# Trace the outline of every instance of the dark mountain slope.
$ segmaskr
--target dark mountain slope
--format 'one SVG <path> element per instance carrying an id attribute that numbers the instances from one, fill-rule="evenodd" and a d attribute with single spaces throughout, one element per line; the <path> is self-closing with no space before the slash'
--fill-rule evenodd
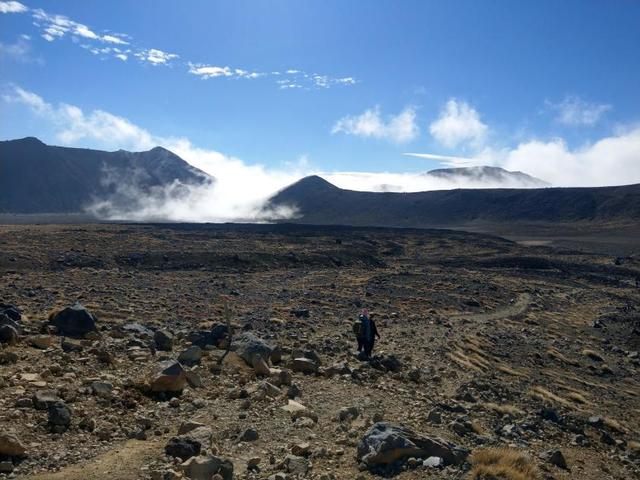
<path id="1" fill-rule="evenodd" d="M 551 185 L 540 179 L 519 171 L 509 171 L 499 167 L 487 166 L 475 166 L 474 167 L 444 168 L 431 170 L 423 175 L 434 177 L 451 181 L 452 183 L 464 181 L 477 183 L 479 185 L 485 185 L 497 187 L 516 188 L 547 187 Z"/>
<path id="2" fill-rule="evenodd" d="M 0 212 L 11 213 L 72 213 L 83 212 L 86 207 L 97 201 L 111 199 L 116 193 L 121 208 L 127 208 L 126 202 L 136 202 L 135 194 L 148 194 L 152 189 L 165 187 L 176 181 L 190 185 L 199 185 L 214 180 L 164 148 L 158 147 L 145 152 L 130 152 L 122 150 L 111 152 L 86 149 L 49 146 L 35 138 L 29 137 L 23 139 L 0 142 Z"/>
<path id="3" fill-rule="evenodd" d="M 303 179 L 281 191 L 270 199 L 270 204 L 294 206 L 300 213 L 296 221 L 301 223 L 422 227 L 432 225 L 452 225 L 476 221 L 501 222 L 528 221 L 553 222 L 600 221 L 640 221 L 640 185 L 614 187 L 582 188 L 500 189 L 462 189 L 411 193 L 363 192 L 340 189 L 319 177 L 314 176 Z"/>

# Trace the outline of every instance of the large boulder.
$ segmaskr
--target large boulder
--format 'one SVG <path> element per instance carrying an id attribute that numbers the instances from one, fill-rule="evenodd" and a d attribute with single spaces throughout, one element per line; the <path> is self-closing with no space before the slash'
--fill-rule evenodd
<path id="1" fill-rule="evenodd" d="M 49 323 L 57 328 L 58 333 L 62 335 L 78 338 L 84 337 L 87 333 L 92 332 L 97 330 L 96 325 L 96 317 L 84 308 L 79 302 L 71 306 L 64 309 L 52 315 L 49 320 Z"/>
<path id="2" fill-rule="evenodd" d="M 249 366 L 253 367 L 254 356 L 259 355 L 265 360 L 269 359 L 273 348 L 251 332 L 243 332 L 243 333 L 233 338 L 232 346 L 235 351 Z"/>
<path id="3" fill-rule="evenodd" d="M 157 330 L 154 334 L 154 342 L 157 349 L 161 351 L 171 351 L 173 347 L 174 340 L 173 335 L 169 332 L 165 330 Z"/>
<path id="4" fill-rule="evenodd" d="M 154 393 L 181 393 L 187 383 L 187 376 L 183 367 L 180 362 L 168 360 L 170 361 L 161 362 L 157 367 L 157 371 L 150 382 L 150 390 Z"/>
<path id="5" fill-rule="evenodd" d="M 416 433 L 404 427 L 384 422 L 378 422 L 371 427 L 360 441 L 357 448 L 357 460 L 369 469 L 388 466 L 396 462 L 403 461 L 411 457 L 426 458 L 434 456 L 441 457 L 445 464 L 461 464 L 468 455 L 468 451 L 441 438 L 428 436 Z"/>

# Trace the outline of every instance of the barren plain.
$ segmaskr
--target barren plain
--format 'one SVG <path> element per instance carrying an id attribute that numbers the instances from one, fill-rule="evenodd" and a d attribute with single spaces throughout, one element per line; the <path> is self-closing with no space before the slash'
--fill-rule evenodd
<path id="1" fill-rule="evenodd" d="M 640 478 L 640 259 L 534 245 L 522 245 L 494 236 L 456 231 L 273 225 L 107 225 L 0 225 L 0 303 L 19 311 L 19 336 L 0 347 L 0 478 L 55 479 L 162 479 L 197 478 L 192 459 L 167 454 L 172 438 L 193 428 L 207 433 L 199 458 L 227 459 L 238 479 L 369 479 L 392 476 L 400 480 L 424 478 L 579 478 L 583 480 Z M 439 438 L 471 455 L 460 461 L 434 466 L 419 454 L 396 455 L 391 465 L 367 463 L 360 456 L 361 443 L 376 423 L 404 427 L 427 438 Z M 225 326 L 224 302 L 231 313 L 231 341 L 248 334 L 273 348 L 267 370 L 246 362 L 235 346 L 221 363 L 229 338 L 202 339 Z M 50 325 L 49 316 L 79 301 L 94 317 L 96 330 L 81 338 L 67 338 Z M 381 336 L 371 361 L 357 358 L 351 326 L 363 306 L 374 313 Z M 180 358 L 189 381 L 179 396 L 148 393 L 159 363 Z M 481 466 L 491 455 L 497 464 L 516 454 L 527 467 L 505 466 L 503 476 Z M 67 409 L 68 421 L 52 419 L 49 401 Z M 171 339 L 170 349 L 160 346 L 159 331 Z M 222 470 L 208 478 L 227 478 Z"/>

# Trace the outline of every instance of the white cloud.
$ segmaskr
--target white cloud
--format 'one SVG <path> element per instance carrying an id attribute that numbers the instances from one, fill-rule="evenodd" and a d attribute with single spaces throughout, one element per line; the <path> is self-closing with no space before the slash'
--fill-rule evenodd
<path id="1" fill-rule="evenodd" d="M 604 114 L 611 110 L 612 106 L 607 104 L 599 104 L 586 101 L 577 96 L 567 96 L 559 103 L 546 102 L 547 109 L 557 112 L 555 120 L 562 124 L 570 126 L 591 126 L 597 123 Z"/>
<path id="2" fill-rule="evenodd" d="M 331 131 L 332 134 L 341 133 L 363 137 L 369 137 L 378 139 L 382 139 L 398 143 L 410 141 L 416 138 L 420 132 L 416 122 L 416 114 L 413 107 L 407 107 L 397 115 L 393 116 L 389 116 L 386 120 L 382 118 L 379 107 L 374 107 L 359 115 L 353 116 L 347 116 L 340 119 L 335 123 Z"/>
<path id="3" fill-rule="evenodd" d="M 28 8 L 23 4 L 19 2 L 15 1 L 0 1 L 0 13 L 22 13 L 28 11 Z"/>
<path id="4" fill-rule="evenodd" d="M 170 63 L 173 60 L 180 57 L 176 54 L 168 53 L 158 49 L 145 49 L 137 52 L 133 55 L 142 60 L 150 63 L 153 65 L 162 65 Z"/>
<path id="5" fill-rule="evenodd" d="M 30 37 L 22 34 L 15 43 L 9 44 L 0 42 L 0 58 L 5 57 L 23 63 L 42 63 L 42 60 L 33 58 L 31 54 L 31 50 Z"/>
<path id="6" fill-rule="evenodd" d="M 206 65 L 200 64 L 193 64 L 189 63 L 189 73 L 194 75 L 199 76 L 204 79 L 207 79 L 219 77 L 229 77 L 235 75 L 231 68 L 227 66 L 223 67 Z M 242 70 L 239 71 L 243 72 Z"/>
<path id="7" fill-rule="evenodd" d="M 119 53 L 115 55 L 115 57 L 123 61 L 126 61 L 128 58 L 127 54 Z"/>
<path id="8" fill-rule="evenodd" d="M 453 98 L 449 100 L 441 111 L 438 119 L 430 124 L 430 133 L 437 141 L 446 147 L 453 148 L 463 144 L 480 145 L 484 140 L 488 131 L 488 127 L 480 120 L 480 116 L 476 110 L 465 102 Z"/>
<path id="9" fill-rule="evenodd" d="M 119 34 L 108 34 L 102 35 L 95 32 L 86 25 L 74 21 L 63 15 L 50 14 L 42 9 L 34 9 L 32 13 L 35 25 L 42 29 L 41 37 L 50 42 L 63 37 L 68 34 L 75 38 L 82 38 L 86 40 L 93 40 L 99 42 L 125 45 L 129 43 Z"/>

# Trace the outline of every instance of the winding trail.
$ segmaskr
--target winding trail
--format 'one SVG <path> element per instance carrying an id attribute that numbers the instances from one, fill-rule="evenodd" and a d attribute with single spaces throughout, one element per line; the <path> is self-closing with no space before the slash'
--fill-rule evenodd
<path id="1" fill-rule="evenodd" d="M 527 309 L 531 302 L 531 295 L 527 293 L 523 293 L 518 296 L 517 300 L 513 303 L 488 313 L 475 313 L 454 315 L 449 318 L 454 319 L 459 319 L 483 321 L 490 321 L 517 316 L 523 314 Z"/>

